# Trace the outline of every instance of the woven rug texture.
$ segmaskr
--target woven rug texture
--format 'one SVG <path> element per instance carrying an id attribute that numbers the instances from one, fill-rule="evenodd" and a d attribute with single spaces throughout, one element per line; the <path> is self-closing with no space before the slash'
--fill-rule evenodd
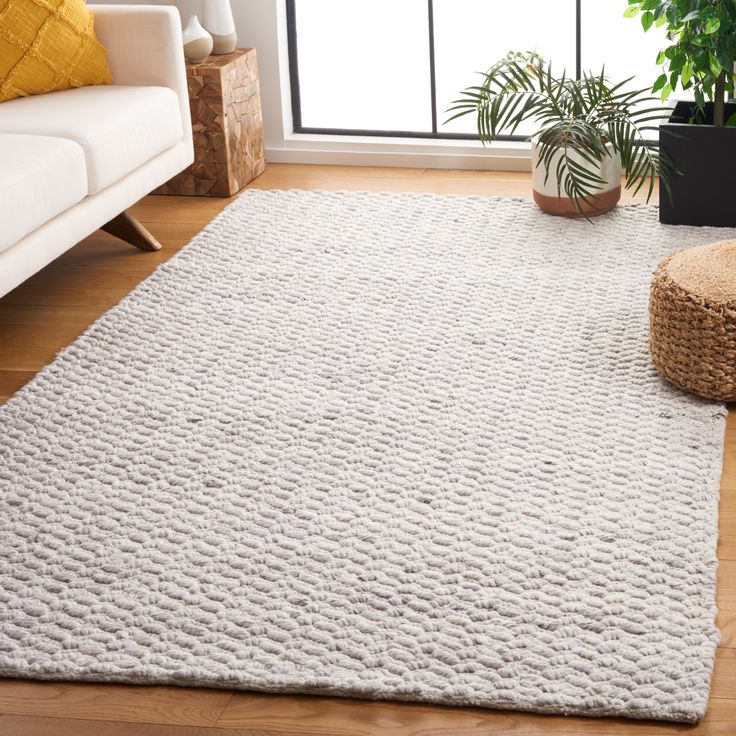
<path id="1" fill-rule="evenodd" d="M 660 380 L 647 351 L 647 287 L 656 264 L 675 249 L 723 238 L 723 230 L 662 226 L 653 207 L 628 206 L 590 222 L 547 217 L 525 201 L 409 194 L 248 191 L 0 408 L 0 676 L 170 684 L 412 700 L 558 713 L 696 721 L 705 714 L 718 633 L 714 624 L 718 492 L 726 407 L 681 392 Z"/>

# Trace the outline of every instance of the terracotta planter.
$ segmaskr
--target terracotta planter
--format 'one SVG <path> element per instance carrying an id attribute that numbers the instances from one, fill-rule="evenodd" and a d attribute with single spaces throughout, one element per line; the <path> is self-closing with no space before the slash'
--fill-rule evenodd
<path id="1" fill-rule="evenodd" d="M 532 143 L 533 194 L 536 204 L 547 214 L 574 218 L 584 216 L 591 217 L 606 213 L 615 207 L 621 197 L 621 165 L 617 155 L 610 155 L 595 172 L 606 183 L 596 190 L 590 198 L 591 204 L 582 203 L 583 214 L 578 210 L 570 198 L 560 195 L 555 175 L 557 164 L 563 154 L 559 152 L 552 157 L 549 168 L 549 178 L 545 165 L 539 162 L 539 148 L 535 142 Z M 577 154 L 573 153 L 571 157 L 578 163 L 590 169 L 590 164 L 586 162 Z"/>

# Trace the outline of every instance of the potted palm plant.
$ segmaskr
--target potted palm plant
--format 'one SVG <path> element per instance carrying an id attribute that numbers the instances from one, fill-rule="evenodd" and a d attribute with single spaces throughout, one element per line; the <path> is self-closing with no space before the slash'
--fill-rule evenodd
<path id="1" fill-rule="evenodd" d="M 736 58 L 736 2 L 732 0 L 628 0 L 629 6 L 624 14 L 630 17 L 639 16 L 645 32 L 654 26 L 665 26 L 668 45 L 660 51 L 656 62 L 664 67 L 652 89 L 666 99 L 679 88 L 693 92 L 694 101 L 680 101 L 674 107 L 670 120 L 661 126 L 660 140 L 661 152 L 670 157 L 679 174 L 672 178 L 671 197 L 660 197 L 660 221 L 673 224 L 736 226 L 736 208 L 732 202 L 736 184 L 736 104 L 726 102 L 726 95 L 734 92 L 734 62 Z"/>
<path id="2" fill-rule="evenodd" d="M 652 107 L 650 90 L 628 89 L 629 79 L 613 85 L 609 82 L 602 70 L 600 74 L 587 73 L 578 79 L 554 75 L 550 64 L 536 53 L 510 53 L 486 72 L 480 85 L 468 87 L 447 111 L 452 114 L 447 121 L 472 113 L 476 118 L 478 135 L 484 144 L 494 141 L 501 131 L 513 134 L 523 121 L 532 121 L 537 129 L 532 136 L 533 196 L 540 208 L 550 214 L 572 217 L 599 215 L 615 207 L 621 195 L 621 175 L 625 176 L 626 186 L 637 192 L 646 186 L 647 201 L 653 193 L 655 180 L 660 174 L 666 186 L 669 169 L 666 161 L 660 158 L 656 143 L 648 138 L 668 113 L 670 108 Z"/>

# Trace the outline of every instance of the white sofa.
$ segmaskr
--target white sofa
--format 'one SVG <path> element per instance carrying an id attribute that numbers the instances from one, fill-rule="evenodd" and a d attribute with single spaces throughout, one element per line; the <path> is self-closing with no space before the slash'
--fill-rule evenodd
<path id="1" fill-rule="evenodd" d="M 74 89 L 0 102 L 0 297 L 100 227 L 147 251 L 160 247 L 151 235 L 124 210 L 193 162 L 192 135 L 179 13 L 175 8 L 159 6 L 91 5 L 98 39 L 105 46 L 114 84 Z"/>

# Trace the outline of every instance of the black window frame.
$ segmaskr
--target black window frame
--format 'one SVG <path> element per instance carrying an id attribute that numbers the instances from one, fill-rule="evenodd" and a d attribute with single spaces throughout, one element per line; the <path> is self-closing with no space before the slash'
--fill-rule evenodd
<path id="1" fill-rule="evenodd" d="M 428 46 L 430 77 L 430 91 L 432 130 L 424 132 L 416 131 L 358 129 L 310 127 L 302 125 L 301 98 L 299 79 L 297 26 L 296 17 L 296 0 L 286 0 L 287 34 L 293 132 L 297 134 L 305 134 L 349 136 L 453 140 L 479 140 L 478 134 L 443 132 L 439 131 L 437 109 L 435 51 L 434 34 L 434 0 L 427 0 L 428 36 Z M 575 0 L 575 77 L 580 80 L 582 72 L 582 51 L 581 24 L 582 0 Z M 512 135 L 503 134 L 496 137 L 500 141 L 527 141 L 529 136 L 516 134 Z"/>

